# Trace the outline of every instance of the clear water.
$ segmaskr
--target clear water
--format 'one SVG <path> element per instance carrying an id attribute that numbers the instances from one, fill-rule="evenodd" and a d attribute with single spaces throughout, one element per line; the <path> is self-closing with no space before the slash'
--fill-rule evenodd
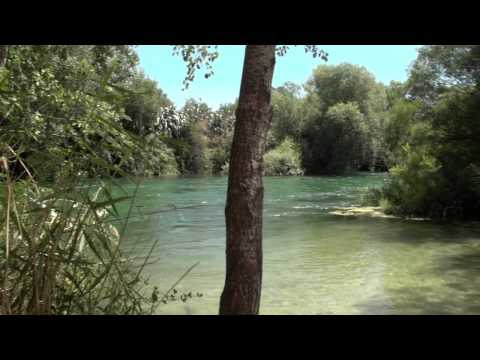
<path id="1" fill-rule="evenodd" d="M 337 207 L 359 205 L 361 197 L 368 187 L 381 186 L 387 176 L 383 174 L 365 174 L 349 177 L 265 177 L 264 242 L 264 269 L 261 314 L 480 314 L 480 228 L 477 224 L 447 225 L 391 219 L 340 216 L 327 213 Z M 200 262 L 177 288 L 203 293 L 203 297 L 184 302 L 177 301 L 160 306 L 159 314 L 216 314 L 225 277 L 225 236 L 224 213 L 227 179 L 222 177 L 188 178 L 144 180 L 138 191 L 135 210 L 128 226 L 124 245 L 125 249 L 139 255 L 147 254 L 154 242 L 159 240 L 152 254 L 158 261 L 146 267 L 151 283 L 166 291 L 193 263 Z M 173 210 L 173 205 L 188 208 Z"/>

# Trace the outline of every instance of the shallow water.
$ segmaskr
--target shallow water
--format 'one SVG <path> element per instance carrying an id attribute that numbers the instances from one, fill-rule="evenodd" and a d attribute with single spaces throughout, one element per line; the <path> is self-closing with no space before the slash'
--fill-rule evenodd
<path id="1" fill-rule="evenodd" d="M 265 177 L 264 242 L 264 269 L 261 314 L 480 314 L 480 227 L 476 225 L 447 225 L 391 219 L 360 217 L 347 217 L 329 214 L 334 208 L 359 205 L 361 197 L 368 187 L 381 186 L 385 179 L 385 174 L 363 174 L 347 177 Z M 152 257 L 159 260 L 145 269 L 151 282 L 165 292 L 193 263 L 200 262 L 177 288 L 203 293 L 203 297 L 190 300 L 186 303 L 179 301 L 160 306 L 159 314 L 216 314 L 225 276 L 225 240 L 224 209 L 227 179 L 223 177 L 188 178 L 145 180 L 138 190 L 137 201 L 128 226 L 124 246 L 125 250 L 140 255 L 147 254 L 154 242 L 158 240 Z"/>

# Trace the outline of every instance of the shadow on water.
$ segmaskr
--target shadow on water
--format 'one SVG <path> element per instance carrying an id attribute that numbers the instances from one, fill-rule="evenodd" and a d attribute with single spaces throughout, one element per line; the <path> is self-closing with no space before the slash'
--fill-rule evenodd
<path id="1" fill-rule="evenodd" d="M 344 217 L 353 222 L 362 223 L 370 228 L 375 234 L 375 236 L 382 239 L 382 241 L 395 242 L 412 245 L 424 245 L 429 243 L 448 244 L 456 244 L 468 242 L 470 238 L 480 239 L 480 224 L 476 223 L 454 224 L 441 222 L 406 220 L 402 219 L 374 218 Z M 336 221 L 345 221 L 338 216 Z"/>
<path id="2" fill-rule="evenodd" d="M 418 282 L 404 286 L 386 286 L 385 293 L 389 301 L 372 296 L 367 302 L 360 303 L 355 306 L 362 314 L 398 314 L 431 315 L 480 314 L 480 245 L 465 247 L 461 253 L 446 255 L 433 262 L 432 266 L 423 273 L 418 273 Z M 435 277 L 438 281 L 430 281 Z"/>

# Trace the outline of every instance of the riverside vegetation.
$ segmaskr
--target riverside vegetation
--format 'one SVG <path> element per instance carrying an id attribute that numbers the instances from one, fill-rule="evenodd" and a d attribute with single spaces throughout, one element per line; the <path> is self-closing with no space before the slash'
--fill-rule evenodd
<path id="1" fill-rule="evenodd" d="M 68 314 L 73 313 L 152 313 L 164 301 L 189 299 L 192 294 L 180 294 L 173 288 L 165 294 L 150 286 L 141 271 L 151 259 L 134 259 L 122 253 L 120 246 L 128 219 L 114 227 L 111 220 L 119 217 L 115 205 L 129 200 L 133 208 L 135 198 L 123 192 L 115 179 L 175 175 L 224 175 L 228 174 L 237 100 L 213 110 L 206 104 L 192 99 L 178 110 L 160 88 L 139 69 L 137 55 L 133 46 L 104 46 L 16 45 L 0 47 L 0 258 L 0 313 Z M 319 65 L 306 84 L 287 83 L 272 92 L 273 118 L 266 145 L 265 175 L 282 176 L 320 175 L 343 175 L 358 171 L 389 171 L 389 179 L 384 187 L 372 189 L 364 198 L 364 205 L 381 207 L 386 214 L 444 219 L 478 220 L 480 216 L 480 149 L 478 120 L 480 112 L 480 46 L 422 46 L 405 83 L 382 84 L 365 68 L 351 64 Z"/>

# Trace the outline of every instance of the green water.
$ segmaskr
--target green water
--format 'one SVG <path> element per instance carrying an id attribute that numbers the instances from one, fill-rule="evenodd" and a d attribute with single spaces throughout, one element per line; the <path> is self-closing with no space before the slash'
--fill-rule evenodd
<path id="1" fill-rule="evenodd" d="M 336 207 L 359 205 L 361 196 L 368 187 L 379 186 L 384 182 L 385 174 L 345 177 L 273 177 L 265 179 L 264 244 L 264 269 L 261 314 L 466 314 L 480 313 L 480 229 L 478 225 L 445 225 L 389 219 L 342 216 L 327 214 Z M 203 293 L 203 298 L 195 298 L 185 303 L 178 301 L 160 306 L 159 314 L 216 314 L 225 276 L 225 240 L 224 209 L 227 179 L 218 177 L 145 180 L 138 190 L 137 206 L 127 229 L 124 249 L 144 256 L 158 238 L 158 243 L 152 257 L 159 260 L 147 268 L 151 283 L 166 291 L 189 266 L 199 261 L 199 265 L 177 287 Z M 172 208 L 172 203 L 178 208 L 189 206 L 193 207 L 168 211 L 156 211 Z"/>

